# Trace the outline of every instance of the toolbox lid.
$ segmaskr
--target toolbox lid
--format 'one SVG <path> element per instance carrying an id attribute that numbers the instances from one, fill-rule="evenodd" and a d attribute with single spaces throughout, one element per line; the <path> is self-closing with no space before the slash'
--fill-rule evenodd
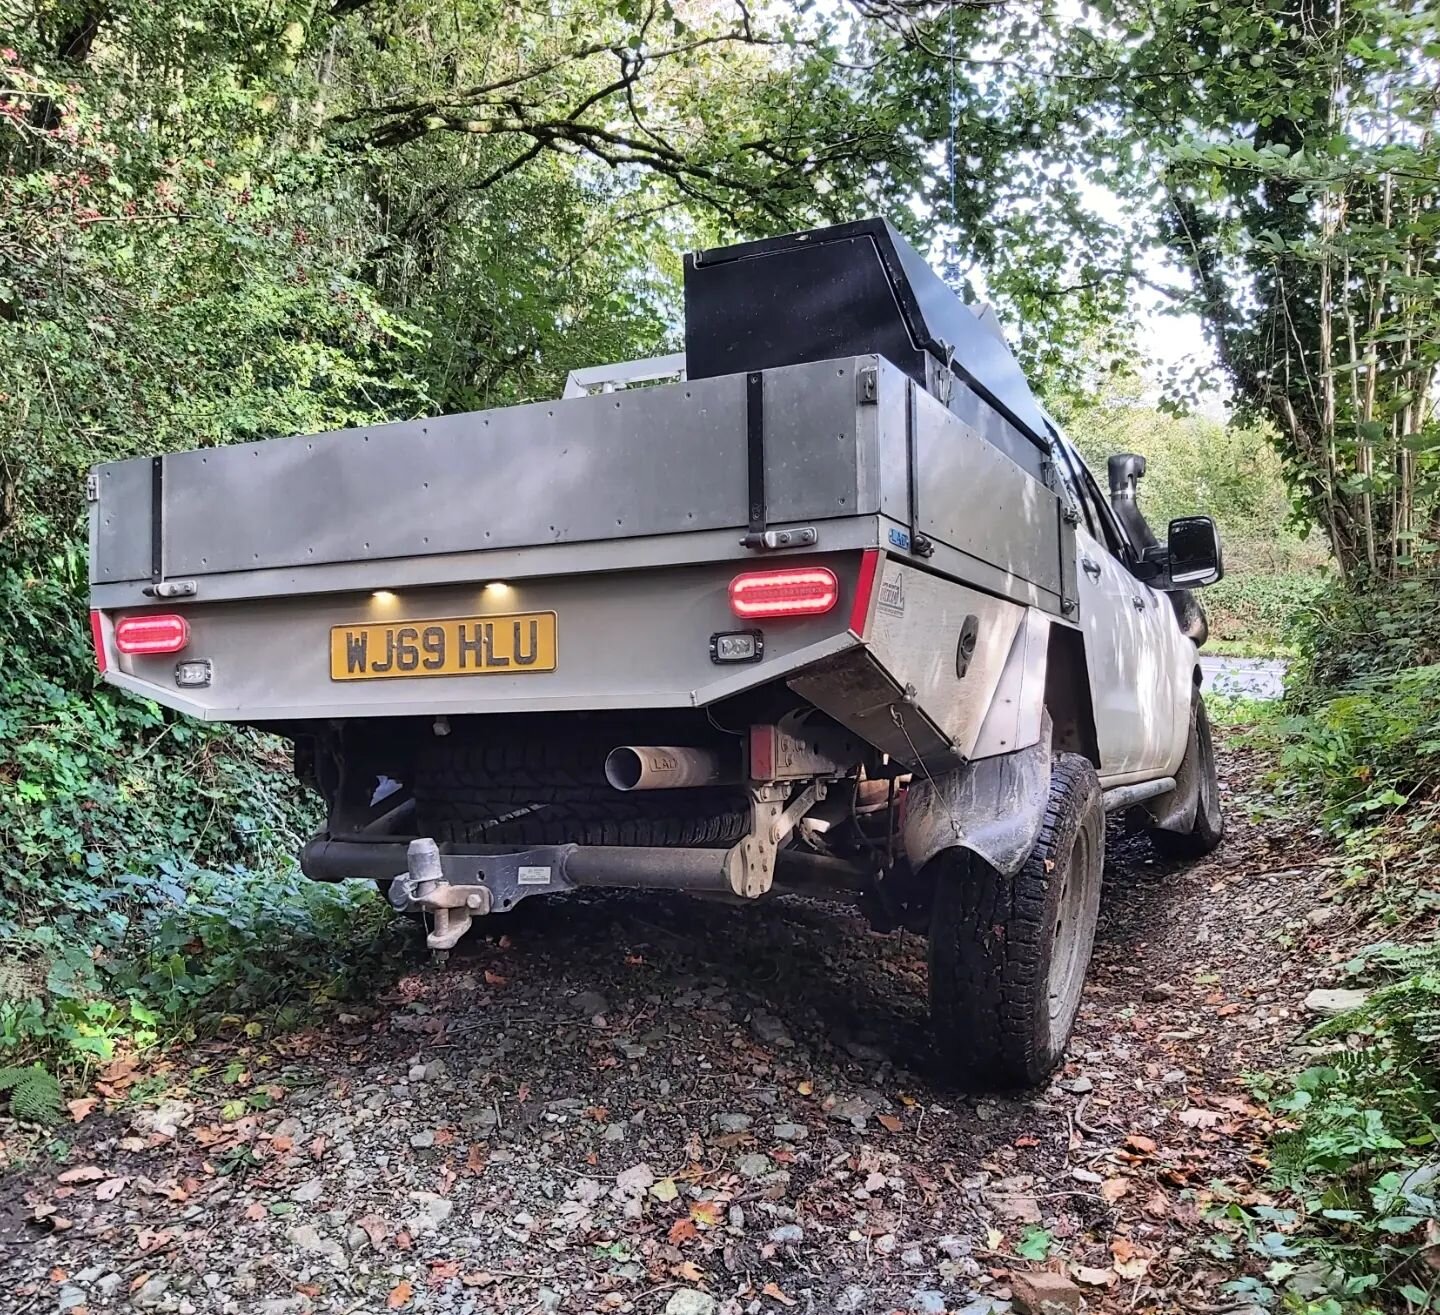
<path id="1" fill-rule="evenodd" d="M 1049 446 L 1043 414 L 1019 365 L 1001 336 L 946 285 L 886 219 L 874 218 L 687 254 L 684 269 L 687 375 L 702 378 L 871 353 L 883 356 L 924 386 L 927 354 L 945 365 L 1041 447 Z"/>

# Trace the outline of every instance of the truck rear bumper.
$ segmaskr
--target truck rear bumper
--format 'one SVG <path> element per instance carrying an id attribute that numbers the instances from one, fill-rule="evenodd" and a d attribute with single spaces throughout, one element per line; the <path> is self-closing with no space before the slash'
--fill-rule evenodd
<path id="1" fill-rule="evenodd" d="M 362 842 L 314 838 L 301 851 L 301 868 L 312 879 L 326 881 L 365 878 L 390 882 L 389 900 L 398 911 L 432 913 L 436 924 L 428 939 L 432 949 L 449 949 L 461 938 L 474 917 L 511 911 L 525 897 L 591 888 L 622 888 L 675 891 L 735 897 L 734 851 L 722 848 L 552 845 L 520 850 L 481 846 L 437 845 L 431 840 Z M 782 850 L 772 856 L 777 884 L 856 892 L 864 888 L 868 872 L 840 860 L 796 850 Z"/>

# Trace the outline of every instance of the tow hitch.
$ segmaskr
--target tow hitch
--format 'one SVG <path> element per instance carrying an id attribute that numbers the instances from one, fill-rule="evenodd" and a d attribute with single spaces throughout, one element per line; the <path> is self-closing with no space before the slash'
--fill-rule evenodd
<path id="1" fill-rule="evenodd" d="M 621 887 L 669 890 L 754 900 L 772 890 L 778 862 L 799 867 L 845 867 L 838 861 L 779 849 L 801 818 L 824 794 L 824 784 L 812 783 L 787 802 L 788 787 L 776 784 L 753 787 L 750 832 L 729 849 L 610 846 L 552 845 L 517 851 L 494 847 L 441 844 L 426 836 L 403 843 L 312 840 L 302 853 L 302 868 L 310 877 L 327 881 L 365 874 L 390 880 L 389 900 L 398 911 L 428 913 L 434 921 L 426 943 L 434 951 L 448 951 L 466 934 L 474 918 L 508 911 L 530 895 L 560 893 L 587 887 Z M 406 871 L 394 874 L 402 860 Z"/>

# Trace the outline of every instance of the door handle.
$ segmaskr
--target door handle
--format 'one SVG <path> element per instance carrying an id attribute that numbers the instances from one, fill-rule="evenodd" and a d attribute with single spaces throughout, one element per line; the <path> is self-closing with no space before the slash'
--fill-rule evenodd
<path id="1" fill-rule="evenodd" d="M 1099 563 L 1087 556 L 1082 556 L 1081 561 L 1083 570 L 1094 579 L 1098 581 L 1101 574 L 1101 567 Z"/>

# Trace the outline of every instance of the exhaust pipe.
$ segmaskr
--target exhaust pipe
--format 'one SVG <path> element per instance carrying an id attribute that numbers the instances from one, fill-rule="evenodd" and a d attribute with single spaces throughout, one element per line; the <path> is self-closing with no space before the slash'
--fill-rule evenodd
<path id="1" fill-rule="evenodd" d="M 710 750 L 687 747 L 622 745 L 612 750 L 605 759 L 605 776 L 611 786 L 619 791 L 648 790 L 699 787 L 720 783 L 725 779 L 720 755 Z"/>

